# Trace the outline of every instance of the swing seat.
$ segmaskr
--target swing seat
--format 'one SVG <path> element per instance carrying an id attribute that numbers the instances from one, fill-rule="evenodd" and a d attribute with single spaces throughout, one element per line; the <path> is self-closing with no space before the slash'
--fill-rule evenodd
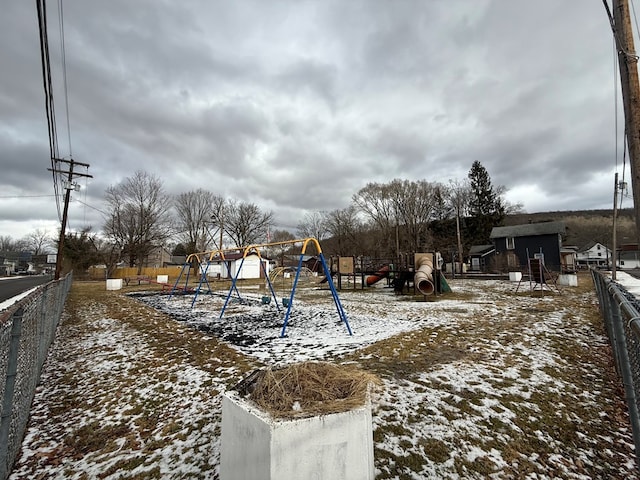
<path id="1" fill-rule="evenodd" d="M 261 299 L 262 304 L 265 305 L 269 304 L 271 300 L 271 297 L 267 296 L 262 296 Z"/>
<path id="2" fill-rule="evenodd" d="M 287 298 L 283 297 L 282 299 L 282 303 L 283 307 L 288 307 L 289 305 L 289 298 Z"/>

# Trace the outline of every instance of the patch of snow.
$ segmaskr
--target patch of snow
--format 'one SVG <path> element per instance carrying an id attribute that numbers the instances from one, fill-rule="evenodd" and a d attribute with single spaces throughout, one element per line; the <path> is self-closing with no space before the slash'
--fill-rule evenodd
<path id="1" fill-rule="evenodd" d="M 34 287 L 20 294 L 10 298 L 0 303 L 0 311 L 5 310 L 29 295 L 40 287 Z M 5 277 L 8 278 L 10 277 Z"/>

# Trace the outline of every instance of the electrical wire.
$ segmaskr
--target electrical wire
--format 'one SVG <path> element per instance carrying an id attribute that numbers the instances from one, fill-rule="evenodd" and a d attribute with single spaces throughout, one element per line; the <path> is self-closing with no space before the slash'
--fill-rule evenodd
<path id="1" fill-rule="evenodd" d="M 45 0 L 36 0 L 41 58 L 43 81 L 43 85 L 45 97 L 45 107 L 48 129 L 51 169 L 55 196 L 58 200 L 56 203 L 58 218 L 61 222 L 60 190 L 58 180 L 56 160 L 58 157 L 57 132 L 56 125 L 54 101 L 50 63 L 47 25 L 46 4 Z"/>
<path id="2" fill-rule="evenodd" d="M 58 0 L 58 11 L 60 34 L 61 59 L 62 65 L 63 85 L 65 104 L 68 141 L 69 153 L 70 158 L 72 158 L 72 145 L 71 141 L 70 118 L 69 112 L 68 91 L 66 59 L 65 37 L 64 28 L 63 0 Z"/>
<path id="3" fill-rule="evenodd" d="M 27 198 L 47 198 L 54 197 L 57 195 L 52 195 L 4 195 L 0 195 L 0 198 L 6 199 Z"/>
<path id="4" fill-rule="evenodd" d="M 638 27 L 638 23 L 635 8 L 634 1 L 632 0 L 630 0 L 631 5 L 631 9 L 633 13 L 635 25 L 636 27 L 636 32 L 640 31 Z"/>
<path id="5" fill-rule="evenodd" d="M 110 215 L 109 214 L 101 209 L 91 205 L 76 198 L 74 200 L 81 204 L 85 205 L 85 206 L 90 208 L 103 214 L 106 216 Z"/>

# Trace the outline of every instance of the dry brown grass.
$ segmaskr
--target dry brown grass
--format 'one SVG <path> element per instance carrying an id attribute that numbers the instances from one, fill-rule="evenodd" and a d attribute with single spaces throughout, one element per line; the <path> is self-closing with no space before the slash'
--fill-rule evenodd
<path id="1" fill-rule="evenodd" d="M 370 388 L 381 385 L 380 379 L 374 375 L 359 369 L 352 365 L 338 365 L 326 362 L 304 362 L 277 369 L 269 368 L 259 371 L 251 384 L 247 385 L 248 397 L 262 409 L 277 418 L 307 417 L 347 411 L 363 406 L 367 400 Z"/>

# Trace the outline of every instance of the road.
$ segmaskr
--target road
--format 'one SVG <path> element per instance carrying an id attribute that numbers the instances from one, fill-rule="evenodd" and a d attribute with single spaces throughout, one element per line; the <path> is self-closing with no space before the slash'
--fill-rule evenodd
<path id="1" fill-rule="evenodd" d="M 24 276 L 0 280 L 0 303 L 36 286 L 46 283 L 52 279 L 52 276 L 48 275 L 37 275 L 35 276 Z"/>

